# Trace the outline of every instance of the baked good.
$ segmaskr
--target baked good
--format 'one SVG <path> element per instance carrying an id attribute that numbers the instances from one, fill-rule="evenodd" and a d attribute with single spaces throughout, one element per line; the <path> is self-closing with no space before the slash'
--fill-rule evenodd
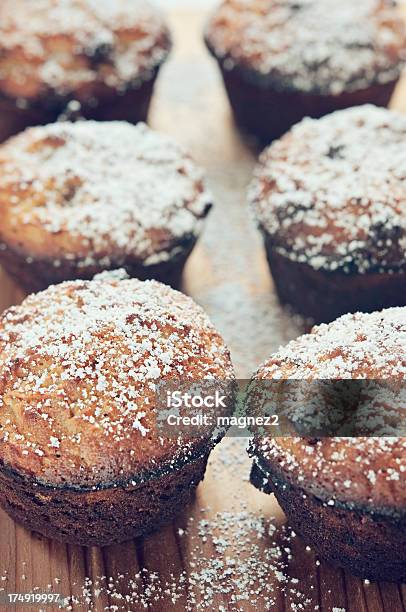
<path id="1" fill-rule="evenodd" d="M 406 150 L 404 144 L 406 136 L 406 115 L 367 105 L 334 113 L 319 120 L 304 120 L 263 153 L 250 189 L 250 200 L 264 238 L 269 263 L 281 302 L 289 304 L 298 312 L 318 322 L 328 322 L 347 312 L 372 311 L 388 307 L 406 305 Z"/>
<path id="2" fill-rule="evenodd" d="M 87 279 L 104 270 L 124 267 L 130 275 L 143 279 L 153 278 L 174 285 L 178 284 L 186 260 L 197 240 L 203 221 L 211 207 L 211 197 L 205 189 L 202 173 L 184 151 L 170 139 L 151 130 L 144 124 L 133 126 L 125 122 L 67 122 L 31 128 L 11 139 L 0 148 L 0 263 L 28 291 L 40 290 L 53 283 L 79 278 Z"/>
<path id="3" fill-rule="evenodd" d="M 322 0 L 224 0 L 210 20 L 206 30 L 206 41 L 209 49 L 219 64 L 229 98 L 238 125 L 264 142 L 268 142 L 280 136 L 305 116 L 317 118 L 336 110 L 368 103 L 384 106 L 388 104 L 400 75 L 402 65 L 406 57 L 406 31 L 405 26 L 392 0 Z"/>
<path id="4" fill-rule="evenodd" d="M 104 274 L 95 280 L 66 282 L 29 297 L 22 304 L 5 311 L 0 323 L 0 504 L 11 516 L 30 529 L 51 538 L 82 545 L 105 545 L 126 540 L 146 533 L 169 521 L 189 501 L 194 490 L 203 477 L 209 453 L 218 439 L 208 430 L 201 435 L 188 436 L 175 428 L 173 436 L 163 436 L 159 427 L 158 385 L 166 381 L 232 380 L 233 372 L 228 350 L 203 311 L 189 298 L 156 281 L 123 280 Z"/>
<path id="5" fill-rule="evenodd" d="M 383 581 L 406 581 L 406 494 L 404 484 L 406 465 L 406 438 L 393 435 L 349 437 L 300 437 L 293 435 L 272 438 L 267 435 L 256 435 L 250 450 L 254 460 L 251 478 L 254 485 L 268 493 L 274 492 L 291 525 L 322 558 L 365 578 Z M 263 364 L 254 377 L 258 385 L 263 381 L 286 381 L 314 383 L 321 380 L 364 381 L 380 380 L 403 386 L 403 429 L 405 405 L 404 382 L 406 375 L 406 308 L 394 308 L 371 314 L 348 314 L 330 324 L 314 328 L 312 333 L 293 341 Z M 322 408 L 320 400 L 315 409 Z"/>
<path id="6" fill-rule="evenodd" d="M 44 0 L 2 0 L 0 7 L 0 142 L 31 125 L 52 123 L 61 116 L 70 117 L 81 116 L 88 119 L 103 120 L 126 120 L 134 123 L 146 120 L 154 83 L 160 67 L 167 57 L 171 45 L 169 32 L 160 12 L 145 0 Z"/>

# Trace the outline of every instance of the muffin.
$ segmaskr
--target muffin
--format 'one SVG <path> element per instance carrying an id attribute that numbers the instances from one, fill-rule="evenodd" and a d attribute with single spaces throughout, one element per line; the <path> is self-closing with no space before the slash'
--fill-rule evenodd
<path id="1" fill-rule="evenodd" d="M 162 437 L 158 419 L 160 409 L 158 385 L 166 381 L 232 380 L 233 372 L 228 350 L 203 311 L 189 298 L 156 281 L 123 280 L 105 274 L 94 280 L 66 282 L 29 297 L 22 304 L 5 312 L 0 322 L 0 505 L 16 520 L 33 531 L 58 540 L 83 545 L 105 545 L 142 535 L 171 520 L 185 505 L 204 476 L 208 455 L 218 439 L 207 430 L 204 435 L 187 436 L 179 429 L 172 436 Z"/>
<path id="2" fill-rule="evenodd" d="M 203 221 L 211 206 L 210 196 L 205 188 L 202 173 L 187 154 L 168 138 L 152 131 L 143 123 L 133 126 L 125 122 L 67 122 L 31 128 L 0 146 L 0 263 L 27 291 L 37 291 L 64 280 L 87 279 L 104 270 L 124 267 L 130 275 L 143 279 L 156 279 L 172 285 L 179 284 L 183 267 L 199 235 Z"/>
<path id="3" fill-rule="evenodd" d="M 290 524 L 322 558 L 357 575 L 373 580 L 402 582 L 406 580 L 406 496 L 404 484 L 404 474 L 406 470 L 406 438 L 393 436 L 369 437 L 273 437 L 256 435 L 249 451 L 254 458 L 251 480 L 255 486 L 267 493 L 274 493 L 287 516 Z M 319 380 L 368 380 L 379 379 L 403 386 L 406 375 L 406 308 L 392 308 L 379 313 L 346 315 L 331 324 L 314 328 L 312 333 L 293 341 L 266 362 L 254 376 L 258 384 L 264 381 L 306 381 L 310 383 Z"/>
<path id="4" fill-rule="evenodd" d="M 99 120 L 125 120 L 133 123 L 146 120 L 154 83 L 160 67 L 167 57 L 171 45 L 169 32 L 160 13 L 145 0 L 117 0 L 113 2 L 87 0 L 2 0 L 0 7 L 0 142 L 29 126 L 54 122 L 61 115 L 66 117 L 79 115 L 85 118 Z"/>
<path id="5" fill-rule="evenodd" d="M 322 0 L 224 0 L 210 20 L 206 30 L 206 44 L 219 64 L 237 124 L 244 130 L 267 142 L 279 137 L 305 116 L 317 118 L 340 109 L 368 103 L 384 106 L 388 104 L 400 75 L 403 62 L 406 58 L 406 28 L 392 0 Z"/>
<path id="6" fill-rule="evenodd" d="M 329 322 L 346 312 L 373 311 L 388 307 L 406 305 L 406 116 L 368 105 L 334 113 L 319 120 L 305 119 L 263 153 L 250 189 L 249 198 L 264 238 L 268 259 L 278 294 L 282 302 L 291 305 L 297 312 L 318 322 Z"/>

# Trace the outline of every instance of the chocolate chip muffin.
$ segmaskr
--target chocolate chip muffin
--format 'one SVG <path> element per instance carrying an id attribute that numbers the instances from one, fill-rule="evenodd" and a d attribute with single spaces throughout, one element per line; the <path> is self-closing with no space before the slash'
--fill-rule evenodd
<path id="1" fill-rule="evenodd" d="M 347 312 L 372 311 L 388 307 L 406 305 L 406 150 L 404 145 L 406 136 L 406 116 L 371 105 L 337 112 L 319 120 L 305 120 L 263 153 L 250 189 L 250 200 L 264 238 L 269 262 L 278 294 L 282 302 L 289 304 L 298 312 L 318 322 L 328 322 Z"/>
<path id="2" fill-rule="evenodd" d="M 251 478 L 254 485 L 267 493 L 274 493 L 285 512 L 291 525 L 316 551 L 321 557 L 362 577 L 382 581 L 406 581 L 406 497 L 404 484 L 406 467 L 406 438 L 393 436 L 371 437 L 339 437 L 307 438 L 291 436 L 279 437 L 256 436 L 250 450 L 254 460 Z M 346 315 L 329 325 L 323 325 L 283 348 L 260 368 L 255 376 L 256 381 L 306 381 L 351 379 L 391 381 L 403 385 L 406 377 L 406 308 L 392 308 L 379 313 Z"/>
<path id="3" fill-rule="evenodd" d="M 171 48 L 170 35 L 160 12 L 146 1 L 136 0 L 35 0 L 2 0 L 0 7 L 0 142 L 31 125 L 52 123 L 62 116 L 74 118 L 78 116 L 98 120 L 125 120 L 135 123 L 146 119 L 156 77 Z"/>
<path id="4" fill-rule="evenodd" d="M 183 267 L 199 235 L 203 221 L 211 206 L 211 198 L 205 188 L 202 173 L 186 153 L 168 138 L 152 131 L 144 123 L 133 126 L 124 122 L 90 122 L 60 123 L 29 129 L 0 146 L 0 263 L 28 291 L 40 290 L 53 283 L 79 278 L 87 279 L 104 270 L 124 267 L 130 275 L 143 280 L 153 278 L 175 286 L 179 283 Z"/>
<path id="5" fill-rule="evenodd" d="M 228 350 L 203 311 L 189 298 L 156 281 L 123 280 L 105 274 L 94 280 L 66 282 L 29 297 L 22 304 L 5 312 L 0 321 L 0 504 L 13 517 L 29 529 L 51 538 L 82 545 L 105 545 L 126 540 L 147 533 L 169 520 L 188 503 L 195 488 L 204 476 L 208 456 L 218 438 L 208 431 L 203 435 L 186 436 L 180 429 L 164 438 L 159 427 L 160 408 L 158 386 L 164 381 L 228 381 L 234 377 Z"/>
<path id="6" fill-rule="evenodd" d="M 224 0 L 211 18 L 206 30 L 206 41 L 209 49 L 219 64 L 237 123 L 242 128 L 266 143 L 280 136 L 305 116 L 317 118 L 339 109 L 369 103 L 384 106 L 388 104 L 406 58 L 406 33 L 405 26 L 392 0 L 339 0 L 251 0 Z"/>

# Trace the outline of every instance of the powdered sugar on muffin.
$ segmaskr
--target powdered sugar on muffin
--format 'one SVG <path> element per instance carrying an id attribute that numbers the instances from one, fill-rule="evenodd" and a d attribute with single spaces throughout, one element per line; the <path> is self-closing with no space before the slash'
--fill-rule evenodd
<path id="1" fill-rule="evenodd" d="M 156 422 L 158 383 L 164 380 L 227 380 L 233 376 L 229 353 L 205 314 L 190 298 L 154 281 L 118 280 L 102 277 L 98 280 L 67 282 L 27 298 L 22 305 L 11 308 L 3 316 L 0 327 L 0 348 L 1 410 L 0 447 L 2 460 L 25 472 L 35 471 L 37 477 L 47 482 L 94 483 L 128 476 L 169 461 L 171 466 L 194 455 L 202 441 L 189 441 L 183 436 L 168 441 L 160 437 Z"/>
<path id="2" fill-rule="evenodd" d="M 404 145 L 406 134 L 406 116 L 370 105 L 337 112 L 319 120 L 305 119 L 279 141 L 275 143 L 262 154 L 249 194 L 257 219 L 278 252 L 294 261 L 307 263 L 315 269 L 354 271 L 362 273 L 370 271 L 398 271 L 404 269 L 406 261 L 406 150 Z"/>
<path id="3" fill-rule="evenodd" d="M 315 327 L 311 333 L 294 340 L 277 352 L 258 370 L 259 378 L 328 379 L 406 379 L 406 308 L 391 308 L 383 311 L 369 314 L 360 313 L 344 315 L 332 323 Z"/>
<path id="4" fill-rule="evenodd" d="M 243 66 L 249 71 L 254 71 L 283 88 L 337 95 L 343 92 L 364 89 L 374 82 L 385 83 L 396 80 L 400 73 L 402 61 L 406 60 L 406 37 L 404 25 L 398 15 L 393 3 L 385 0 L 340 0 L 322 0 L 226 0 L 214 14 L 208 26 L 207 38 L 217 57 L 221 58 L 225 69 L 232 69 L 236 63 Z"/>
<path id="5" fill-rule="evenodd" d="M 406 470 L 406 438 L 395 436 L 380 437 L 335 437 L 309 440 L 297 437 L 274 439 L 264 437 L 256 439 L 252 452 L 263 461 L 277 461 L 278 465 L 297 482 L 305 484 L 316 496 L 322 496 L 333 505 L 336 500 L 367 503 L 375 502 L 380 508 L 392 505 L 402 508 L 405 500 L 403 483 Z M 311 333 L 291 342 L 262 365 L 254 378 L 266 380 L 279 380 L 283 379 L 317 381 L 344 379 L 373 380 L 402 383 L 406 378 L 406 308 L 392 308 L 378 313 L 346 315 L 331 324 L 317 327 Z M 396 406 L 387 406 L 388 411 Z"/>
<path id="6" fill-rule="evenodd" d="M 26 253 L 33 259 L 44 256 L 43 247 L 47 245 L 47 257 L 60 262 L 74 259 L 83 267 L 96 263 L 109 267 L 113 263 L 120 266 L 129 255 L 146 265 L 168 260 L 179 248 L 182 241 L 195 237 L 200 233 L 201 224 L 211 205 L 211 197 L 205 188 L 203 174 L 185 152 L 170 139 L 151 130 L 144 124 L 132 125 L 122 122 L 99 123 L 98 122 L 59 123 L 31 129 L 9 141 L 0 151 L 0 192 L 2 200 L 0 239 L 12 246 L 16 240 L 14 231 L 26 227 L 22 242 Z"/>
<path id="7" fill-rule="evenodd" d="M 39 0 L 32 2 L 21 0 L 2 0 L 0 8 L 0 87 L 7 95 L 29 99 L 46 93 L 48 87 L 62 96 L 95 81 L 116 88 L 124 88 L 136 80 L 141 81 L 165 59 L 170 47 L 169 34 L 159 11 L 147 2 L 139 0 Z"/>

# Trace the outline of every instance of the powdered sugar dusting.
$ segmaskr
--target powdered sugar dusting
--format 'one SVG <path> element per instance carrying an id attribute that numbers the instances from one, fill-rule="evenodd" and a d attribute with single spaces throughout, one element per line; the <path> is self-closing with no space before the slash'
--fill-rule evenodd
<path id="1" fill-rule="evenodd" d="M 283 471 L 289 481 L 291 479 L 329 505 L 333 507 L 336 501 L 372 509 L 374 508 L 388 512 L 403 511 L 406 500 L 404 486 L 406 467 L 406 438 L 327 438 L 310 442 L 306 439 L 298 438 L 260 438 L 250 450 L 255 456 L 254 460 L 259 462 L 264 471 L 264 478 L 267 479 L 265 463 L 269 462 Z"/>
<path id="2" fill-rule="evenodd" d="M 1 178 L 0 189 L 5 203 L 3 212 L 11 227 L 11 233 L 23 223 L 29 232 L 35 228 L 51 248 L 50 255 L 59 260 L 77 259 L 79 265 L 86 266 L 94 262 L 121 265 L 129 255 L 146 265 L 166 260 L 178 249 L 182 240 L 193 239 L 199 234 L 202 221 L 210 207 L 211 198 L 205 188 L 203 174 L 185 152 L 170 139 L 151 130 L 144 124 L 133 126 L 124 122 L 99 123 L 91 122 L 61 123 L 30 129 L 8 142 L 2 149 L 0 155 Z M 27 248 L 32 258 L 36 256 L 36 244 Z"/>
<path id="3" fill-rule="evenodd" d="M 155 422 L 157 382 L 168 379 L 226 379 L 232 376 L 232 368 L 227 349 L 202 310 L 189 298 L 153 281 L 143 283 L 135 280 L 104 279 L 64 283 L 27 298 L 21 306 L 11 308 L 4 314 L 0 328 L 1 423 L 0 438 L 5 463 L 12 457 L 13 467 L 24 469 L 28 466 L 35 466 L 37 476 L 44 477 L 57 456 L 65 460 L 58 464 L 60 475 L 65 469 L 75 478 L 101 478 L 109 468 L 109 456 L 119 459 L 115 476 L 134 473 L 134 466 L 154 461 L 172 445 L 174 457 L 190 452 L 184 440 L 169 441 L 166 445 L 158 442 Z M 110 452 L 106 455 L 107 444 Z"/>
<path id="4" fill-rule="evenodd" d="M 167 572 L 144 567 L 136 572 L 123 571 L 110 575 L 87 576 L 82 584 L 77 584 L 76 595 L 65 599 L 65 609 L 70 611 L 83 606 L 88 610 L 96 610 L 102 605 L 103 597 L 108 596 L 110 605 L 104 609 L 112 612 L 159 608 L 167 610 L 176 609 L 192 612 L 215 610 L 219 612 L 238 612 L 247 607 L 255 606 L 264 612 L 279 609 L 281 599 L 285 597 L 290 601 L 289 608 L 293 612 L 316 612 L 321 608 L 316 602 L 316 595 L 304 593 L 301 581 L 290 573 L 289 565 L 296 536 L 289 527 L 279 527 L 275 518 L 259 514 L 255 515 L 247 510 L 216 512 L 213 517 L 205 519 L 206 508 L 201 508 L 201 518 L 189 517 L 184 527 L 177 530 L 176 537 L 180 549 L 185 551 L 189 566 L 179 571 L 170 565 Z"/>
<path id="5" fill-rule="evenodd" d="M 363 272 L 374 271 L 402 271 L 406 264 L 406 151 L 404 144 L 406 136 L 406 116 L 370 105 L 338 112 L 319 120 L 306 119 L 263 153 L 251 187 L 249 197 L 260 225 L 271 239 L 275 249 L 291 260 L 309 263 L 314 269 L 338 270 Z"/>
<path id="6" fill-rule="evenodd" d="M 0 87 L 8 95 L 25 94 L 28 99 L 45 93 L 47 86 L 59 94 L 67 94 L 79 87 L 96 82 L 119 89 L 128 85 L 135 80 L 144 78 L 167 57 L 170 45 L 169 35 L 160 12 L 147 2 L 139 0 L 40 0 L 31 3 L 23 0 L 2 0 L 0 11 Z"/>
<path id="7" fill-rule="evenodd" d="M 314 0 L 226 0 L 215 13 L 208 27 L 208 41 L 227 69 L 232 69 L 235 64 L 240 64 L 250 70 L 254 70 L 281 87 L 336 95 L 345 91 L 363 89 L 375 82 L 385 83 L 397 79 L 400 73 L 400 62 L 406 58 L 406 41 L 405 28 L 392 3 L 384 0 L 362 0 L 355 2 L 351 0 L 325 0 L 321 2 Z"/>
<path id="8" fill-rule="evenodd" d="M 406 377 L 406 308 L 385 309 L 382 313 L 346 315 L 329 325 L 324 325 L 314 328 L 313 332 L 289 343 L 259 369 L 256 377 L 264 379 L 300 379 L 304 380 L 371 379 L 403 381 Z M 311 442 L 300 438 L 272 439 L 265 437 L 256 441 L 254 453 L 269 460 L 277 460 L 279 466 L 302 481 L 310 482 L 313 491 L 328 493 L 332 500 L 350 498 L 377 502 L 380 507 L 394 505 L 398 507 L 405 503 L 404 476 L 406 469 L 406 438 L 393 437 L 375 438 L 327 438 Z"/>
<path id="9" fill-rule="evenodd" d="M 260 377 L 277 378 L 316 379 L 375 379 L 406 378 L 406 308 L 392 308 L 371 314 L 348 314 L 327 325 L 316 326 L 311 333 L 289 343 L 286 347 L 282 348 L 259 369 Z"/>

